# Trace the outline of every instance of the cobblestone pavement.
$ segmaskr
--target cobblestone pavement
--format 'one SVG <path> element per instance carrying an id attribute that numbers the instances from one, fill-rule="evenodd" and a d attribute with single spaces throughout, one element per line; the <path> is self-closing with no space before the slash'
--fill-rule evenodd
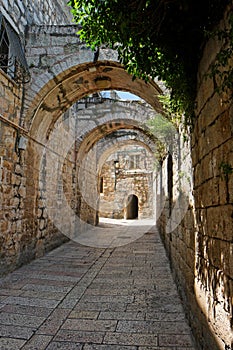
<path id="1" fill-rule="evenodd" d="M 149 232 L 137 240 L 127 245 L 115 248 L 96 248 L 84 246 L 73 242 L 69 242 L 51 252 L 45 256 L 19 269 L 0 280 L 0 349 L 9 350 L 21 349 L 26 350 L 58 350 L 157 350 L 195 350 L 179 297 L 170 272 L 168 260 L 158 234 Z"/>

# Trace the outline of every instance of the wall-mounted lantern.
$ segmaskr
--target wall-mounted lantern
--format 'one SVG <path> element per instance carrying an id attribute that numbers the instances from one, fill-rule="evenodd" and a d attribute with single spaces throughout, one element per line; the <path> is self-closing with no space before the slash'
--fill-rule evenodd
<path id="1" fill-rule="evenodd" d="M 119 173 L 120 163 L 119 165 L 119 160 L 115 160 L 114 162 L 114 166 L 115 178 L 115 186 L 114 187 L 116 191 L 117 180 L 117 176 Z"/>

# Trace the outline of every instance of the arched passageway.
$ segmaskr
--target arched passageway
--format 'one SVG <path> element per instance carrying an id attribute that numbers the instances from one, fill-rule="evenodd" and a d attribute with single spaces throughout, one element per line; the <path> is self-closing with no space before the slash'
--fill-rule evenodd
<path id="1" fill-rule="evenodd" d="M 133 193 L 138 197 L 138 219 L 155 219 L 155 198 L 154 194 L 155 190 L 155 180 L 156 173 L 154 167 L 155 157 L 150 147 L 154 146 L 151 139 L 143 138 L 142 131 L 120 130 L 108 135 L 97 143 L 97 147 L 101 152 L 99 160 L 99 179 L 103 178 L 104 187 L 102 192 L 99 197 L 99 213 L 100 217 L 119 219 L 126 218 L 126 209 L 128 201 L 128 197 Z"/>
<path id="2" fill-rule="evenodd" d="M 137 219 L 138 217 L 138 197 L 135 195 L 133 194 L 129 196 L 127 201 L 128 203 L 126 209 L 126 219 Z"/>
<path id="3" fill-rule="evenodd" d="M 118 61 L 113 51 L 104 48 L 100 50 L 99 61 L 93 62 L 93 53 L 78 39 L 76 26 L 43 26 L 43 22 L 38 26 L 28 26 L 26 41 L 26 54 L 32 80 L 24 85 L 16 85 L 5 72 L 0 71 L 1 86 L 0 163 L 0 194 L 1 206 L 0 227 L 1 273 L 5 273 L 47 252 L 68 238 L 63 236 L 56 225 L 60 219 L 69 233 L 77 227 L 74 215 L 69 218 L 62 209 L 64 203 L 86 223 L 97 224 L 98 193 L 97 176 L 103 160 L 98 152 L 98 142 L 117 131 L 143 131 L 139 141 L 147 145 L 148 130 L 142 128 L 138 113 L 145 112 L 145 118 L 162 111 L 158 96 L 163 92 L 155 81 L 144 82 L 137 79 L 133 81 Z M 216 82 L 208 74 L 221 43 L 213 43 L 203 46 L 203 56 L 199 65 L 195 117 L 190 143 L 185 143 L 180 133 L 177 137 L 179 144 L 172 157 L 172 168 L 165 152 L 156 165 L 156 189 L 157 217 L 160 229 L 183 299 L 187 301 L 186 309 L 196 334 L 201 335 L 202 349 L 224 349 L 232 347 L 232 230 L 232 138 L 233 132 L 231 91 L 222 97 L 217 94 L 214 88 Z M 112 89 L 133 92 L 151 105 L 150 109 L 139 104 L 134 109 L 128 102 L 117 117 L 119 104 L 102 104 L 102 114 L 95 118 L 96 105 L 90 105 L 82 109 L 77 107 L 73 118 L 67 118 L 70 108 L 89 95 Z M 12 5 L 10 1 L 4 1 L 5 13 Z M 19 26 L 23 38 L 26 19 Z M 19 12 L 13 11 L 7 17 L 15 16 Z M 62 138 L 53 136 L 61 131 Z M 50 205 L 52 219 L 47 214 Z M 82 128 L 83 134 L 74 134 Z M 225 20 L 230 13 L 226 12 Z M 129 193 L 136 193 L 131 189 Z"/>

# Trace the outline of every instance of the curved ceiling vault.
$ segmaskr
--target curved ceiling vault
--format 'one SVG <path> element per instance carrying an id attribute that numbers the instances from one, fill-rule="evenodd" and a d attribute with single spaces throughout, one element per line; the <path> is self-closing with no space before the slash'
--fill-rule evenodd
<path id="1" fill-rule="evenodd" d="M 99 174 L 104 164 L 111 154 L 115 153 L 116 152 L 121 148 L 124 146 L 140 146 L 146 149 L 153 157 L 153 151 L 151 148 L 150 142 L 149 144 L 144 140 L 140 139 L 140 137 L 136 138 L 138 139 L 134 139 L 122 140 L 122 138 L 116 138 L 116 141 L 113 143 L 110 141 L 105 140 L 104 144 L 102 145 L 101 146 L 101 151 L 100 155 L 97 151 L 97 174 Z M 97 142 L 97 150 L 98 148 L 98 144 L 101 142 Z"/>
<path id="2" fill-rule="evenodd" d="M 78 149 L 77 158 L 81 161 L 99 141 L 119 130 L 128 130 L 137 132 L 143 135 L 141 142 L 145 144 L 150 150 L 153 150 L 153 144 L 155 145 L 157 141 L 154 135 L 150 133 L 149 129 L 144 126 L 146 125 L 141 125 L 138 121 L 127 119 L 121 120 L 112 121 L 108 123 L 107 122 L 97 127 L 92 130 L 84 137 L 79 145 Z"/>
<path id="3" fill-rule="evenodd" d="M 156 111 L 161 112 L 161 106 L 158 97 L 162 92 L 158 85 L 152 81 L 146 83 L 139 79 L 132 80 L 132 76 L 128 74 L 119 62 L 103 61 L 95 63 L 89 63 L 70 68 L 60 74 L 54 78 L 54 82 L 49 81 L 37 95 L 33 102 L 25 119 L 30 126 L 30 135 L 39 141 L 43 140 L 48 130 L 52 128 L 60 116 L 78 100 L 89 94 L 105 90 L 118 90 L 130 92 L 140 97 L 153 107 Z"/>

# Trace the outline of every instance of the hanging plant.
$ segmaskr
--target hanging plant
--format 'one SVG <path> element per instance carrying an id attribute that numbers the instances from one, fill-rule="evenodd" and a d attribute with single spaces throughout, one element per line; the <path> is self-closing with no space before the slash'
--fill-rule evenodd
<path id="1" fill-rule="evenodd" d="M 204 33 L 212 28 L 220 20 L 229 1 L 223 0 L 202 1 L 170 0 L 94 0 L 90 1 L 78 0 L 70 0 L 68 3 L 76 23 L 80 25 L 79 35 L 81 39 L 94 50 L 103 45 L 115 49 L 118 53 L 119 59 L 126 69 L 132 75 L 133 79 L 137 77 L 146 81 L 156 78 L 163 81 L 171 93 L 171 105 L 175 113 L 184 113 L 186 123 L 191 123 L 194 112 L 196 92 L 196 83 L 198 64 L 202 53 L 201 48 L 205 39 Z"/>

